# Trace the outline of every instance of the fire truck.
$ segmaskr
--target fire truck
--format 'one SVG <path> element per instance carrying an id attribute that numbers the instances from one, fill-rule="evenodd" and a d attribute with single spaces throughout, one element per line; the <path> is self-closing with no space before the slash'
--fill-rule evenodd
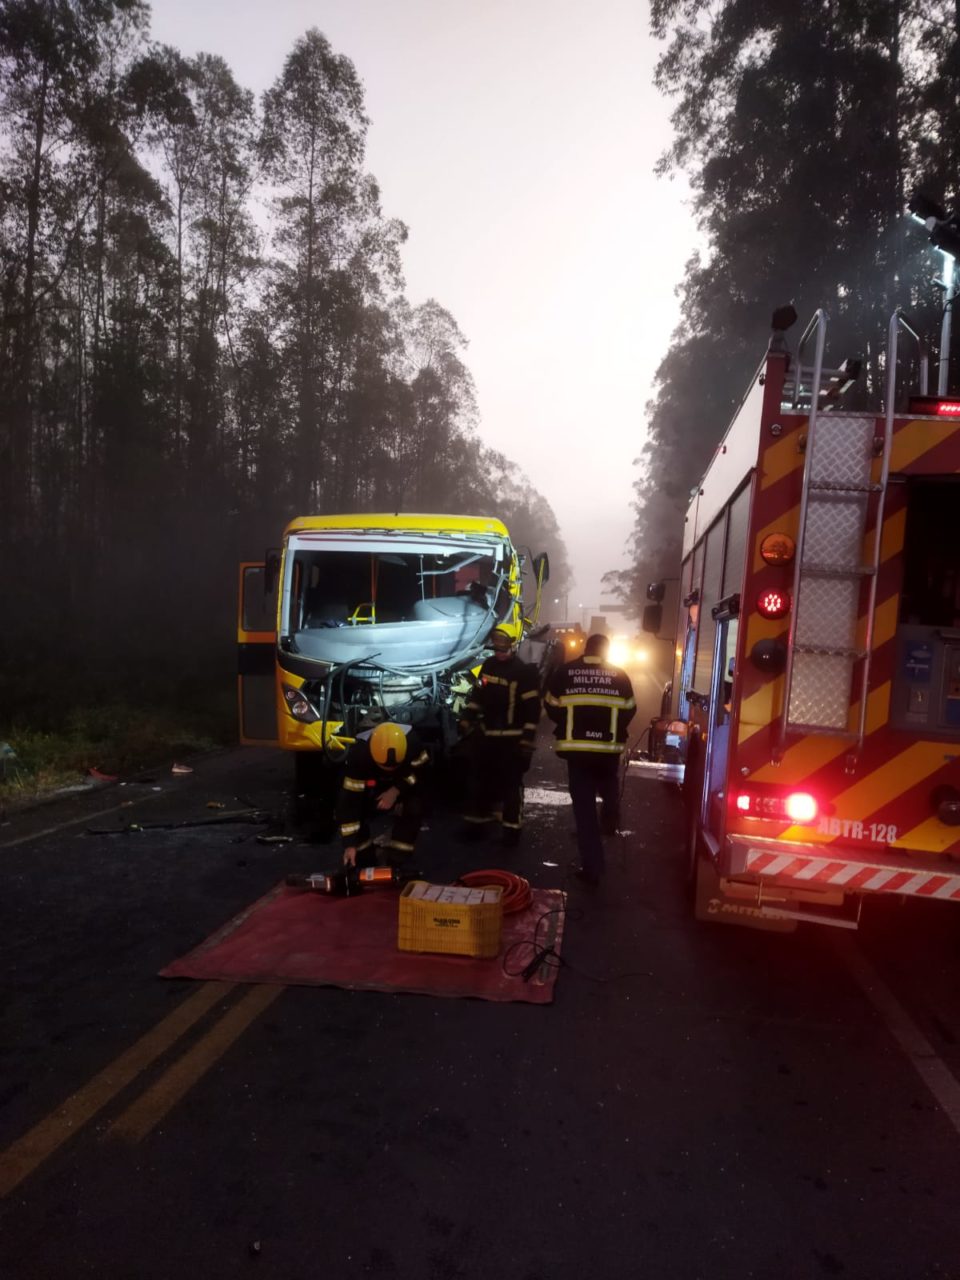
<path id="1" fill-rule="evenodd" d="M 847 412 L 841 394 L 859 371 L 849 363 L 826 367 L 826 313 L 817 311 L 792 354 L 784 336 L 797 314 L 786 307 L 776 313 L 770 346 L 688 507 L 684 529 L 672 703 L 653 724 L 648 759 L 631 761 L 632 768 L 680 784 L 687 824 L 684 863 L 697 918 L 786 931 L 804 920 L 856 929 L 867 895 L 960 899 L 960 401 L 926 395 L 926 348 L 899 310 L 891 317 L 885 361 L 885 408 L 880 412 Z M 660 632 L 665 584 L 649 585 L 644 630 Z M 896 375 L 900 364 L 917 371 L 920 395 L 906 397 Z"/>
<path id="2" fill-rule="evenodd" d="M 501 520 L 488 517 L 392 514 L 308 516 L 292 520 L 284 531 L 282 549 L 240 566 L 238 631 L 240 736 L 243 743 L 280 746 L 294 752 L 299 782 L 310 783 L 324 764 L 339 764 L 357 733 L 385 719 L 413 724 L 426 742 L 444 749 L 454 743 L 459 709 L 472 688 L 473 674 L 489 651 L 485 643 L 494 625 L 506 628 L 518 644 L 528 637 L 537 618 L 549 567 L 547 555 L 522 556 Z M 529 611 L 523 604 L 524 568 L 533 579 Z"/>

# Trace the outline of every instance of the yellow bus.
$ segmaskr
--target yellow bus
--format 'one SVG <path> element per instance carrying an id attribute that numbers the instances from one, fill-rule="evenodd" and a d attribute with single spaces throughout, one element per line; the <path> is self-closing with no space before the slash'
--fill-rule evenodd
<path id="1" fill-rule="evenodd" d="M 514 547 L 505 524 L 493 517 L 402 514 L 344 514 L 295 518 L 285 529 L 281 550 L 240 566 L 238 694 L 241 742 L 277 745 L 297 753 L 298 766 L 319 757 L 336 764 L 359 732 L 386 719 L 414 725 L 425 740 L 445 750 L 456 740 L 458 715 L 487 651 L 486 640 L 494 625 L 506 628 L 519 645 L 538 618 L 543 585 L 549 576 L 548 556 L 523 554 Z M 523 605 L 523 581 L 525 569 L 534 595 L 528 613 Z"/>

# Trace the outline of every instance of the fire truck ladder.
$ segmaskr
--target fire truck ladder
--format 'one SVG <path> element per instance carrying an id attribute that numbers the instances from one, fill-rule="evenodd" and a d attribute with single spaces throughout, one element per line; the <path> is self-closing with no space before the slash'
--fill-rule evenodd
<path id="1" fill-rule="evenodd" d="M 871 415 L 820 415 L 822 400 L 816 388 L 829 389 L 835 371 L 822 370 L 827 318 L 823 310 L 817 312 L 801 340 L 801 348 L 813 333 L 816 337 L 799 520 L 779 756 L 783 754 L 788 733 L 825 734 L 854 741 L 853 756 L 859 752 L 864 739 L 878 568 L 894 411 L 896 362 L 899 313 L 891 317 L 887 357 L 887 399 L 884 437 L 876 436 L 876 418 Z M 867 559 L 863 554 L 868 512 L 873 499 L 876 503 L 876 524 Z M 869 583 L 865 630 L 860 634 L 860 604 L 864 579 Z M 857 728 L 851 728 L 851 702 L 859 704 Z M 881 458 L 878 482 L 874 480 L 875 459 Z"/>

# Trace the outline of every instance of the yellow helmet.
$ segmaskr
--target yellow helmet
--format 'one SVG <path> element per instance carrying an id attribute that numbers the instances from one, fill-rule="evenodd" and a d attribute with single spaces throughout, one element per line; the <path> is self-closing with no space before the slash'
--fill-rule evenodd
<path id="1" fill-rule="evenodd" d="M 395 768 L 403 762 L 407 753 L 407 739 L 404 730 L 396 723 L 386 722 L 378 725 L 372 732 L 369 740 L 371 756 L 376 763 L 382 767 Z"/>

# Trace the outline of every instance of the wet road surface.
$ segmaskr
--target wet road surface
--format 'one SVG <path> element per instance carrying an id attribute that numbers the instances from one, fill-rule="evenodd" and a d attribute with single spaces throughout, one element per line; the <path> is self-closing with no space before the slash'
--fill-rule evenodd
<path id="1" fill-rule="evenodd" d="M 575 853 L 561 767 L 544 747 L 529 779 L 526 835 L 518 852 L 455 843 L 456 817 L 438 796 L 416 858 L 434 880 L 480 865 L 516 868 L 538 885 L 569 888 L 563 961 L 554 1003 L 544 1007 L 318 988 L 194 983 L 155 975 L 292 872 L 332 868 L 338 851 L 302 827 L 291 844 L 259 844 L 258 835 L 295 831 L 283 819 L 289 761 L 269 751 L 198 758 L 192 775 L 130 785 L 20 815 L 0 830 L 3 1005 L 0 1020 L 0 1275 L 7 1277 L 221 1277 L 560 1280 L 586 1277 L 956 1277 L 960 1272 L 956 1188 L 960 1172 L 960 915 L 946 903 L 877 903 L 856 937 L 806 927 L 786 937 L 691 922 L 682 888 L 677 796 L 667 786 L 626 778 L 622 836 L 608 843 L 609 873 L 599 891 L 582 890 L 567 874 Z M 211 803 L 271 810 L 274 822 L 89 835 L 86 830 L 206 819 Z"/>

